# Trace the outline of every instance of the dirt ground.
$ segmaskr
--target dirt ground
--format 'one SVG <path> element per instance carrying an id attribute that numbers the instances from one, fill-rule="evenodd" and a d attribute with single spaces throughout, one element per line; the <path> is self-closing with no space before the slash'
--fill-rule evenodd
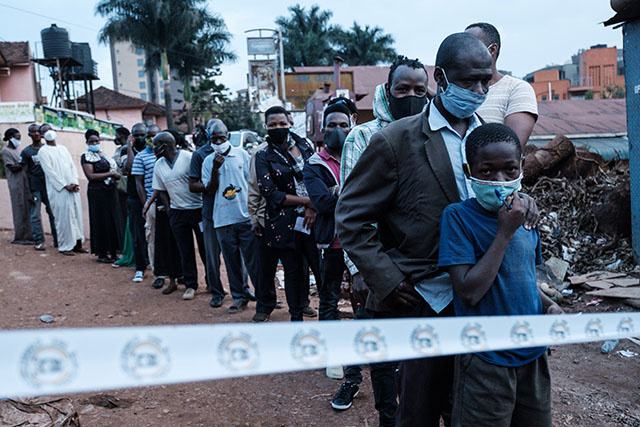
<path id="1" fill-rule="evenodd" d="M 66 258 L 52 248 L 38 253 L 28 246 L 10 245 L 10 231 L 0 231 L 0 329 L 125 326 L 238 322 L 250 322 L 256 303 L 250 303 L 248 310 L 233 316 L 225 310 L 232 302 L 228 296 L 222 308 L 214 309 L 209 306 L 210 299 L 204 289 L 201 269 L 200 287 L 194 301 L 181 300 L 183 287 L 167 297 L 151 287 L 152 278 L 148 276 L 143 283 L 131 283 L 132 269 L 113 269 L 107 264 L 97 264 L 89 254 Z M 351 409 L 341 412 L 332 410 L 329 401 L 341 382 L 326 378 L 323 370 L 173 385 L 70 395 L 83 426 L 376 426 L 377 422 L 369 376 L 366 368 L 360 394 Z M 554 426 L 640 426 L 640 356 L 627 359 L 616 353 L 601 355 L 599 342 L 551 348 L 551 358 Z M 567 312 L 628 311 L 634 310 L 612 299 L 595 306 L 586 306 L 587 296 L 578 293 L 563 304 Z M 274 311 L 270 321 L 288 321 L 287 309 Z M 616 347 L 640 353 L 640 347 L 625 339 Z M 54 315 L 55 321 L 45 325 L 38 318 L 44 314 Z M 317 309 L 317 297 L 311 297 L 311 306 Z M 279 299 L 284 301 L 284 293 L 279 289 Z"/>

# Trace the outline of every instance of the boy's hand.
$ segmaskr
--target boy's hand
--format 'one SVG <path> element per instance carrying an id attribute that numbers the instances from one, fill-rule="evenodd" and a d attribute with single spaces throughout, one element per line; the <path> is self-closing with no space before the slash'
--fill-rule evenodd
<path id="1" fill-rule="evenodd" d="M 530 230 L 534 229 L 537 225 L 540 217 L 540 212 L 534 199 L 526 194 L 522 193 L 518 193 L 522 199 L 525 205 L 526 209 L 526 217 L 524 225 L 524 229 Z"/>
<path id="2" fill-rule="evenodd" d="M 525 222 L 527 211 L 523 199 L 516 193 L 515 193 L 507 198 L 506 202 L 512 206 L 510 210 L 503 206 L 500 209 L 498 213 L 498 231 L 503 233 L 510 238 L 511 238 L 517 229 Z"/>

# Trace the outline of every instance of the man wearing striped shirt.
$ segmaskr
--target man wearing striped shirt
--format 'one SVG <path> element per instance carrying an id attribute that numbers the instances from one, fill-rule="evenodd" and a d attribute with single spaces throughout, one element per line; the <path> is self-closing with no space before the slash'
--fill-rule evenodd
<path id="1" fill-rule="evenodd" d="M 465 31 L 475 36 L 483 42 L 491 54 L 493 76 L 489 84 L 489 90 L 487 98 L 482 106 L 477 110 L 477 114 L 487 123 L 499 123 L 510 127 L 518 136 L 524 149 L 538 117 L 537 102 L 534 90 L 530 84 L 520 79 L 500 73 L 497 68 L 496 63 L 501 47 L 501 41 L 499 33 L 493 25 L 486 23 L 475 23 L 468 26 Z"/>

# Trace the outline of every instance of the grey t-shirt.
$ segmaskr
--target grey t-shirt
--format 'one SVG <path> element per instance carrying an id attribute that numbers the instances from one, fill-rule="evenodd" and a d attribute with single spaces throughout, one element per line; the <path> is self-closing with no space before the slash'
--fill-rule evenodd
<path id="1" fill-rule="evenodd" d="M 189 173 L 192 153 L 183 150 L 179 150 L 172 165 L 163 157 L 157 160 L 154 169 L 152 186 L 154 190 L 167 191 L 170 198 L 170 208 L 178 210 L 202 209 L 202 198 L 200 193 L 192 193 L 189 189 Z"/>
<path id="2" fill-rule="evenodd" d="M 200 181 L 202 180 L 201 175 L 202 165 L 205 158 L 214 151 L 209 142 L 205 144 L 192 153 L 190 168 L 189 177 Z M 201 193 L 203 202 L 202 214 L 203 218 L 207 218 L 211 219 L 213 214 L 213 207 L 214 199 L 212 195 L 207 192 Z"/>

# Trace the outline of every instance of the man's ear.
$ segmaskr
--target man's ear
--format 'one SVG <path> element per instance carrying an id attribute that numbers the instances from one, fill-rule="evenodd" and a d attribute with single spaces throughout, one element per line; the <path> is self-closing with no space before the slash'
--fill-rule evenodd
<path id="1" fill-rule="evenodd" d="M 490 54 L 494 61 L 497 59 L 497 55 L 499 47 L 497 43 L 491 43 L 487 48 Z"/>
<path id="2" fill-rule="evenodd" d="M 471 178 L 471 174 L 469 165 L 466 163 L 464 163 L 463 166 L 463 171 L 467 179 L 469 179 Z"/>
<path id="3" fill-rule="evenodd" d="M 444 77 L 444 72 L 442 68 L 440 67 L 435 67 L 434 72 L 434 79 L 437 85 L 443 89 L 443 90 L 446 89 L 446 81 Z"/>

